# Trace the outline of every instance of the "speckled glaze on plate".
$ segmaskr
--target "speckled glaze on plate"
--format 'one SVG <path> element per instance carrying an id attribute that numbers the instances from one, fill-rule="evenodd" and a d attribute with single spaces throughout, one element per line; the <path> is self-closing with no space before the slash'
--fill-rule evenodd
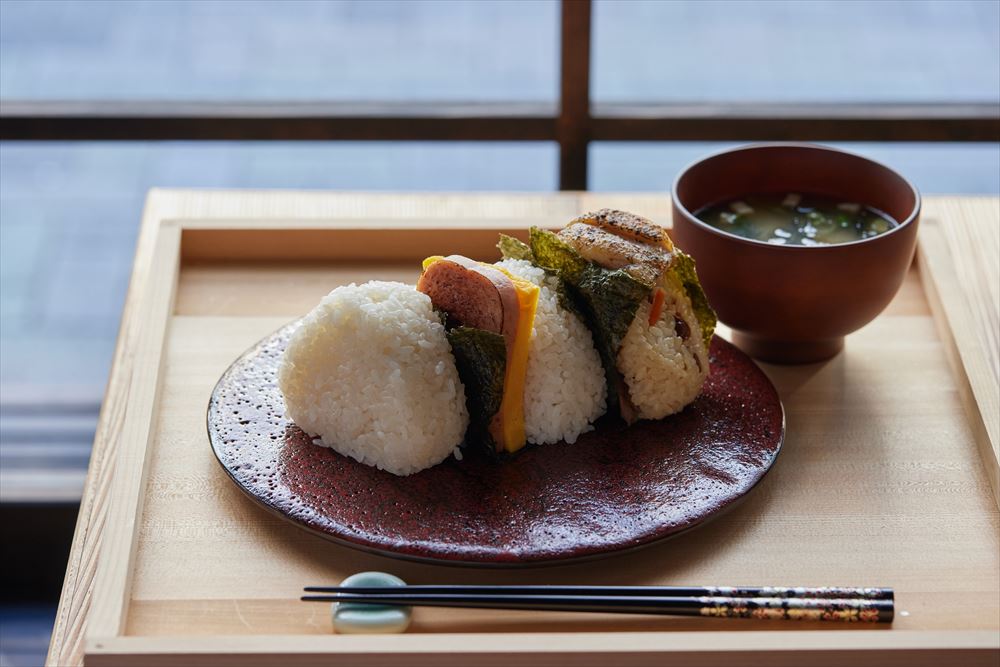
<path id="1" fill-rule="evenodd" d="M 397 477 L 311 443 L 311 438 L 287 419 L 275 374 L 294 322 L 264 339 L 230 366 L 214 389 L 207 414 L 210 444 L 223 468 L 246 494 L 269 510 L 321 536 L 349 546 L 389 556 L 442 563 L 487 566 L 541 565 L 606 555 L 647 545 L 695 527 L 729 508 L 761 479 L 777 457 L 784 434 L 783 410 L 775 388 L 751 359 L 727 342 L 715 337 L 710 350 L 711 372 L 700 397 L 680 413 L 660 421 L 641 422 L 629 428 L 603 423 L 573 444 L 530 446 L 506 462 L 496 463 L 473 452 L 408 477 Z"/>

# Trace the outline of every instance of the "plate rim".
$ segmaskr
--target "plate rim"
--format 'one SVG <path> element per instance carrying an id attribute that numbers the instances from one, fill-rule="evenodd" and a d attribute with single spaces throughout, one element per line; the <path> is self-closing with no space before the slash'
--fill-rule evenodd
<path id="1" fill-rule="evenodd" d="M 214 457 L 227 476 L 244 495 L 271 514 L 309 533 L 340 546 L 387 558 L 404 560 L 427 565 L 490 569 L 515 569 L 537 567 L 550 567 L 582 563 L 632 553 L 677 538 L 703 526 L 728 513 L 742 503 L 770 472 L 783 448 L 786 434 L 786 411 L 781 397 L 773 383 L 756 361 L 729 341 L 715 334 L 712 339 L 717 339 L 746 357 L 766 379 L 774 390 L 781 415 L 780 431 L 776 447 L 757 478 L 740 494 L 712 512 L 689 525 L 666 535 L 655 535 L 650 538 L 636 543 L 593 551 L 585 554 L 535 558 L 529 557 L 511 561 L 483 560 L 420 555 L 383 548 L 363 541 L 353 541 L 342 536 L 316 529 L 301 519 L 291 516 L 245 487 L 224 462 L 212 430 L 212 417 L 217 389 L 241 361 L 264 342 L 303 318 L 296 318 L 267 334 L 242 352 L 226 369 L 215 384 L 209 397 L 205 422 L 208 439 Z M 344 456 L 334 451 L 335 455 Z"/>

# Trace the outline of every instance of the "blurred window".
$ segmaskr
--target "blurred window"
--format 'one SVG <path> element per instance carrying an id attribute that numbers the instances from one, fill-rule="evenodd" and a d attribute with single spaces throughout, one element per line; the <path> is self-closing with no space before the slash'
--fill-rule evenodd
<path id="1" fill-rule="evenodd" d="M 0 97 L 7 99 L 139 100 L 394 101 L 523 101 L 555 103 L 558 89 L 559 3 L 553 0 L 531 2 L 422 0 L 338 1 L 284 0 L 278 3 L 255 0 L 101 0 L 84 2 L 61 0 L 3 0 L 0 4 Z"/>
<path id="2" fill-rule="evenodd" d="M 882 162 L 906 175 L 923 194 L 1000 195 L 1000 143 L 846 143 L 824 142 L 829 145 L 861 154 Z M 710 153 L 723 150 L 738 144 L 723 142 L 630 142 L 626 143 L 596 142 L 590 145 L 589 180 L 591 189 L 614 191 L 652 191 L 669 192 L 676 175 L 691 162 Z"/>
<path id="3" fill-rule="evenodd" d="M 592 98 L 596 103 L 607 102 L 991 102 L 1000 103 L 1000 3 L 993 0 L 813 0 L 802 2 L 732 0 L 691 2 L 595 0 L 593 11 L 593 53 Z"/>

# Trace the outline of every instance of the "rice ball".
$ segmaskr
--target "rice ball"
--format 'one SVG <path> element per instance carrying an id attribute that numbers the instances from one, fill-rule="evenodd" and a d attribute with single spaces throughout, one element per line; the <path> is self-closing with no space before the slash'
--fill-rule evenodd
<path id="1" fill-rule="evenodd" d="M 559 304 L 558 279 L 528 261 L 507 259 L 495 264 L 517 277 L 532 282 L 540 288 L 529 351 L 524 398 L 524 415 L 527 440 L 535 445 L 561 441 L 573 444 L 581 434 L 593 429 L 592 423 L 605 412 L 606 386 L 604 371 L 589 330 L 579 318 Z"/>
<path id="2" fill-rule="evenodd" d="M 708 374 L 709 364 L 706 348 L 689 300 L 668 288 L 660 315 L 652 327 L 648 323 L 651 305 L 648 301 L 643 301 L 624 339 L 617 357 L 617 367 L 628 387 L 631 400 L 641 419 L 659 419 L 680 411 L 697 397 Z"/>
<path id="3" fill-rule="evenodd" d="M 304 319 L 291 336 L 279 369 L 278 381 L 290 419 L 319 442 L 342 454 L 397 475 L 408 475 L 440 463 L 460 445 L 469 422 L 464 393 L 441 319 L 434 311 L 429 297 L 408 284 L 374 281 L 359 285 L 352 284 L 332 290 Z"/>

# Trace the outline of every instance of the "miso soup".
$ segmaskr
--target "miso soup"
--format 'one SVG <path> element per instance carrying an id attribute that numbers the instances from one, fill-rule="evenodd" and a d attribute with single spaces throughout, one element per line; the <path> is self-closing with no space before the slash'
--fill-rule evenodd
<path id="1" fill-rule="evenodd" d="M 810 194 L 789 193 L 785 194 L 753 194 L 705 207 L 694 214 L 702 221 L 716 228 L 735 235 L 772 244 L 816 246 L 852 242 L 876 236 L 896 227 L 898 223 L 885 213 L 859 203 Z"/>

